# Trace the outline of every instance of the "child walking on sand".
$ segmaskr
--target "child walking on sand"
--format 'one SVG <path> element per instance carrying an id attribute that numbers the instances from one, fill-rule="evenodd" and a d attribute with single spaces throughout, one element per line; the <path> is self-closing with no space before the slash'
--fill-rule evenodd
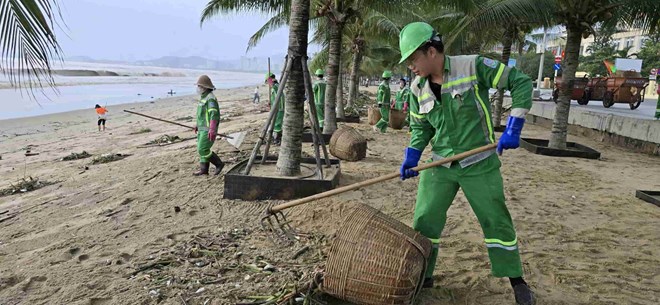
<path id="1" fill-rule="evenodd" d="M 107 111 L 108 112 L 107 108 L 103 107 L 99 106 L 101 105 L 96 104 L 95 107 L 96 112 L 98 116 L 98 121 L 97 123 L 99 132 L 101 131 L 105 131 L 106 115 Z"/>

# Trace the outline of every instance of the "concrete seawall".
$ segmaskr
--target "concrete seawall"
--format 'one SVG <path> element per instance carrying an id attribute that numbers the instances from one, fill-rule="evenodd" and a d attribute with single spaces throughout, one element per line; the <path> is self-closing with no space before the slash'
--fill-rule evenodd
<path id="1" fill-rule="evenodd" d="M 611 113 L 605 113 L 592 111 L 575 107 L 571 107 L 569 118 L 569 133 L 585 136 L 631 149 L 637 151 L 654 155 L 660 155 L 660 120 L 645 119 L 623 116 Z M 528 119 L 531 123 L 547 127 L 551 127 L 555 112 L 555 104 L 551 102 L 534 102 L 533 106 L 528 115 Z"/>

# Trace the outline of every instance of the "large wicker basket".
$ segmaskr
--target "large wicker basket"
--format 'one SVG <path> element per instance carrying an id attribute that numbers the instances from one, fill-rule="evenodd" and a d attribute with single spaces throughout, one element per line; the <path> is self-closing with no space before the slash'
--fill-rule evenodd
<path id="1" fill-rule="evenodd" d="M 421 285 L 432 244 L 428 239 L 404 224 L 366 205 L 362 205 L 349 215 L 338 232 L 328 256 L 323 285 L 324 291 L 341 299 L 358 304 L 371 305 L 411 305 Z"/>
<path id="2" fill-rule="evenodd" d="M 368 122 L 370 125 L 374 125 L 380 120 L 382 116 L 380 112 L 380 108 L 375 106 L 372 106 L 368 108 Z"/>
<path id="3" fill-rule="evenodd" d="M 402 129 L 405 124 L 406 117 L 406 113 L 400 110 L 392 109 L 390 109 L 389 116 L 389 125 L 392 129 L 396 129 L 397 130 Z"/>
<path id="4" fill-rule="evenodd" d="M 340 159 L 350 161 L 358 161 L 363 159 L 366 157 L 367 145 L 367 141 L 356 129 L 344 125 L 334 132 L 330 140 L 330 153 Z"/>

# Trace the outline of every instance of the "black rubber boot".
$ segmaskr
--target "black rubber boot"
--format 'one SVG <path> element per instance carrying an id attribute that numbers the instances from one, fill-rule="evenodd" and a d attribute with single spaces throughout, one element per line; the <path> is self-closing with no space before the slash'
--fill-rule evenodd
<path id="1" fill-rule="evenodd" d="M 213 153 L 212 154 L 210 158 L 210 161 L 215 167 L 214 175 L 216 176 L 220 174 L 224 166 L 224 164 L 221 160 L 217 154 Z"/>
<path id="2" fill-rule="evenodd" d="M 519 305 L 532 305 L 536 304 L 536 299 L 534 294 L 527 284 L 519 284 L 513 287 L 515 296 L 516 304 Z"/>
<path id="3" fill-rule="evenodd" d="M 434 280 L 431 276 L 431 278 L 425 278 L 422 284 L 422 288 L 433 288 L 434 286 Z"/>
<path id="4" fill-rule="evenodd" d="M 209 163 L 207 162 L 200 162 L 200 170 L 197 172 L 193 173 L 194 176 L 208 175 L 209 169 Z"/>

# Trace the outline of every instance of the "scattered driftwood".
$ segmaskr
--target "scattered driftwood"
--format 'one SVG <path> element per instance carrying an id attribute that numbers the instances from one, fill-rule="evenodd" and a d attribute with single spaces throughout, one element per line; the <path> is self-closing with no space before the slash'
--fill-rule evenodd
<path id="1" fill-rule="evenodd" d="M 54 183 L 49 182 L 41 181 L 37 178 L 35 178 L 31 177 L 26 178 L 22 178 L 15 184 L 10 184 L 10 187 L 0 190 L 0 197 L 5 196 L 12 195 L 18 193 L 24 193 L 29 192 Z"/>
<path id="2" fill-rule="evenodd" d="M 198 137 L 181 138 L 177 136 L 164 135 L 162 136 L 157 138 L 143 145 L 138 146 L 138 148 L 147 148 L 157 146 L 165 146 L 180 143 L 185 141 L 194 140 Z"/>
<path id="3" fill-rule="evenodd" d="M 113 153 L 108 153 L 110 154 L 105 154 L 98 156 L 94 158 L 93 159 L 91 163 L 93 165 L 98 164 L 102 164 L 116 161 L 121 160 L 131 155 L 126 154 L 114 153 Z"/>
<path id="4" fill-rule="evenodd" d="M 69 155 L 62 158 L 61 157 L 61 161 L 69 161 L 87 158 L 91 157 L 92 155 L 85 151 L 80 152 L 82 153 L 72 153 Z"/>

